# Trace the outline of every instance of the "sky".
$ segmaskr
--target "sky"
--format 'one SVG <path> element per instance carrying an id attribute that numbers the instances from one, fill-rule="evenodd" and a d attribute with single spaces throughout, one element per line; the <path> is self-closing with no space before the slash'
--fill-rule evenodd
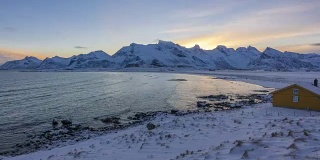
<path id="1" fill-rule="evenodd" d="M 196 44 L 205 49 L 212 49 L 219 45 L 236 48 L 242 46 L 254 46 L 263 51 L 267 46 L 283 51 L 291 51 L 303 53 L 320 53 L 320 0 L 270 0 L 266 1 L 260 0 L 91 0 L 0 0 L 0 62 L 9 59 L 15 59 L 30 55 L 40 58 L 51 57 L 55 55 L 66 57 L 97 50 L 102 50 L 112 55 L 122 47 L 134 43 L 143 44 L 156 43 L 159 39 L 173 42 L 190 48 Z"/>

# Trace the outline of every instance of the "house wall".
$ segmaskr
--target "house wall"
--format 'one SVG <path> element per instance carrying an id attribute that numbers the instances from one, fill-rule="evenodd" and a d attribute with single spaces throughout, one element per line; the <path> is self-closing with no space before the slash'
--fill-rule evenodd
<path id="1" fill-rule="evenodd" d="M 273 94 L 273 106 L 284 107 L 302 109 L 307 109 L 308 107 L 312 110 L 320 110 L 320 96 L 310 93 L 310 91 L 298 86 L 293 86 L 291 87 Z M 294 94 L 293 93 L 293 89 L 299 89 L 299 92 L 297 96 L 299 96 L 299 102 L 293 102 L 293 98 Z"/>

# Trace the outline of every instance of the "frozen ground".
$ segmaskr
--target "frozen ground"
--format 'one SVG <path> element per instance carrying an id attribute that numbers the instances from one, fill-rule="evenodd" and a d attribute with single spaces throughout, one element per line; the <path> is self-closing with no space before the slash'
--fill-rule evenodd
<path id="1" fill-rule="evenodd" d="M 319 112 L 313 112 L 272 107 L 270 103 L 251 106 L 241 109 L 219 112 L 197 113 L 182 116 L 177 116 L 169 114 L 160 114 L 151 122 L 159 126 L 150 131 L 146 128 L 146 124 L 98 137 L 73 145 L 60 148 L 56 148 L 48 151 L 42 151 L 8 159 L 24 160 L 25 159 L 85 159 L 111 159 L 118 160 L 135 159 L 139 160 L 144 159 L 155 159 L 159 160 L 168 159 L 236 159 L 244 158 L 253 159 L 311 159 L 320 158 L 320 148 L 319 143 L 320 135 Z"/>
<path id="2" fill-rule="evenodd" d="M 17 160 L 32 159 L 103 159 L 120 160 L 135 159 L 139 160 L 144 159 L 154 159 L 158 160 L 169 159 L 251 159 L 320 159 L 320 125 L 319 120 L 320 116 L 320 112 L 289 109 L 272 107 L 271 103 L 265 103 L 252 106 L 246 106 L 241 109 L 217 112 L 198 113 L 194 113 L 183 116 L 177 116 L 170 114 L 160 114 L 150 121 L 158 127 L 150 131 L 145 127 L 147 123 L 124 130 L 111 133 L 72 145 L 45 151 L 40 151 L 33 153 L 5 159 L 13 159 Z M 244 81 L 261 85 L 268 87 L 279 88 L 292 83 L 308 83 L 319 75 L 318 73 L 306 72 L 240 72 L 226 71 L 216 72 L 193 72 L 197 74 L 216 75 L 221 78 Z"/>

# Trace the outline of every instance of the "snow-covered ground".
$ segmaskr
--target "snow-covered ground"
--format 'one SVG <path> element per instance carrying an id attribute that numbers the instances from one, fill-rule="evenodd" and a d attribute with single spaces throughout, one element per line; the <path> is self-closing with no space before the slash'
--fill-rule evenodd
<path id="1" fill-rule="evenodd" d="M 196 113 L 183 116 L 177 116 L 169 114 L 160 114 L 151 122 L 159 126 L 150 131 L 146 128 L 146 124 L 98 137 L 73 145 L 54 149 L 47 151 L 42 151 L 7 159 L 12 159 L 21 160 L 28 159 L 32 160 L 37 159 L 113 159 L 121 160 L 132 159 L 160 159 L 236 159 L 244 158 L 255 159 L 305 159 L 320 158 L 320 153 L 319 112 L 313 112 L 280 108 L 275 108 L 269 104 L 261 104 L 241 109 L 220 112 L 200 113 Z"/>
<path id="2" fill-rule="evenodd" d="M 40 151 L 21 156 L 3 159 L 23 160 L 28 159 L 107 159 L 115 160 L 140 159 L 208 159 L 239 159 L 243 158 L 248 159 L 320 159 L 320 125 L 319 120 L 320 116 L 320 112 L 289 109 L 273 107 L 271 103 L 265 103 L 252 106 L 246 106 L 240 109 L 226 111 L 195 113 L 179 116 L 162 113 L 157 116 L 150 122 L 158 126 L 154 129 L 149 131 L 146 126 L 147 122 L 141 125 L 131 127 L 125 130 L 118 131 L 94 138 L 72 145 L 45 151 Z M 261 85 L 268 87 L 279 88 L 292 83 L 308 83 L 315 78 L 319 78 L 319 74 L 312 72 L 264 72 L 222 71 L 217 71 L 213 72 L 193 72 L 193 74 L 198 74 L 215 75 L 221 78 L 244 81 Z"/>
<path id="3" fill-rule="evenodd" d="M 260 71 L 244 71 L 234 70 L 230 70 L 228 71 L 184 71 L 184 73 L 199 74 L 205 75 L 209 75 L 220 78 L 230 80 L 241 81 L 249 83 L 254 84 L 260 85 L 266 87 L 279 89 L 294 83 L 299 84 L 312 84 L 314 79 L 320 79 L 320 72 L 307 72 L 303 71 L 289 72 L 282 72 Z"/>

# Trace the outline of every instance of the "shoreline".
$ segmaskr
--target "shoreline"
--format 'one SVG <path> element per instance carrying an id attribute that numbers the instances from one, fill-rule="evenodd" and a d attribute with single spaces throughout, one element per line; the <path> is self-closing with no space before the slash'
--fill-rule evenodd
<path id="1" fill-rule="evenodd" d="M 190 73 L 184 72 L 176 72 L 179 74 L 189 74 L 196 75 L 209 76 L 223 79 L 235 81 L 250 82 L 255 82 L 251 80 L 253 79 L 243 79 L 243 75 L 240 74 L 239 78 L 238 76 L 231 72 L 233 74 L 227 73 L 228 74 L 222 73 L 227 71 L 224 71 L 218 75 L 213 72 L 201 72 L 197 71 L 195 72 Z M 275 86 L 274 84 L 280 85 L 279 86 L 288 84 L 289 82 L 278 81 L 270 83 L 267 81 L 263 81 L 259 83 L 270 87 L 271 84 L 271 86 Z M 128 126 L 128 128 L 118 130 L 121 132 L 125 132 L 126 130 L 130 130 L 131 128 L 140 127 L 148 121 L 144 121 L 140 123 L 142 124 L 132 125 L 134 126 Z M 49 151 L 51 150 L 39 150 L 36 152 L 30 153 L 28 154 L 27 155 L 32 154 L 40 152 L 44 152 Z M 107 133 L 106 135 L 103 134 L 93 138 L 94 139 L 101 136 L 106 136 L 111 133 Z M 79 144 L 77 143 L 82 143 L 85 141 L 82 141 L 72 144 L 72 146 Z M 154 115 L 153 119 L 157 119 L 159 117 L 155 116 Z M 118 132 L 114 130 L 113 130 L 109 132 Z M 70 145 L 64 145 L 64 147 L 68 147 Z M 200 114 L 208 114 L 205 112 L 201 113 Z M 54 146 L 53 148 L 49 148 L 55 150 L 56 149 Z M 27 154 L 23 154 L 19 156 L 23 156 Z M 171 73 L 177 73 L 175 72 L 168 72 Z M 191 113 L 194 114 L 198 114 L 200 113 Z M 15 159 L 15 157 L 11 157 L 14 159 Z M 249 71 L 250 75 L 252 72 L 250 73 Z M 150 71 L 153 72 L 155 71 Z M 252 83 L 255 84 L 257 83 Z M 119 72 L 118 70 L 117 72 Z M 143 72 L 145 72 L 144 70 Z M 289 73 L 291 73 L 290 71 Z M 307 73 L 309 73 L 308 71 Z M 241 78 L 242 76 L 242 80 Z M 1 160 L 1 156 L 0 158 Z"/>
<path id="2" fill-rule="evenodd" d="M 263 158 L 261 159 L 302 158 L 316 158 L 320 153 L 318 143 L 319 134 L 315 126 L 319 126 L 317 122 L 320 116 L 319 112 L 299 110 L 293 111 L 289 109 L 272 107 L 270 103 L 263 103 L 252 106 L 248 106 L 242 109 L 230 110 L 223 112 L 199 112 L 191 113 L 187 115 L 178 116 L 166 113 L 160 113 L 151 120 L 144 122 L 140 125 L 130 127 L 126 129 L 112 132 L 70 145 L 54 148 L 51 150 L 44 150 L 5 159 L 11 159 L 15 160 L 24 159 L 130 159 L 195 159 L 199 158 L 212 159 L 216 158 L 239 159 L 246 157 L 250 159 Z M 154 129 L 150 130 L 146 127 L 150 122 L 156 126 Z"/>
<path id="3" fill-rule="evenodd" d="M 147 122 L 154 119 L 159 115 L 164 114 L 170 114 L 176 116 L 183 116 L 196 113 L 199 114 L 210 112 L 214 112 L 238 109 L 244 106 L 268 102 L 269 98 L 265 92 L 270 92 L 265 90 L 260 90 L 255 94 L 251 94 L 246 96 L 240 95 L 234 97 L 231 103 L 226 95 L 212 95 L 196 97 L 206 101 L 197 101 L 205 104 L 194 109 L 183 110 L 173 109 L 166 111 L 137 112 L 132 116 L 128 116 L 127 119 L 120 118 L 121 114 L 117 116 L 113 115 L 98 117 L 93 119 L 101 121 L 107 126 L 103 127 L 95 128 L 78 124 L 73 124 L 72 121 L 63 119 L 59 120 L 56 119 L 52 121 L 52 129 L 43 131 L 43 132 L 37 135 L 30 135 L 30 139 L 24 143 L 20 143 L 15 145 L 13 150 L 1 153 L 2 156 L 13 157 L 31 153 L 39 151 L 43 151 L 75 144 L 81 142 L 97 137 L 137 126 L 142 125 Z"/>

